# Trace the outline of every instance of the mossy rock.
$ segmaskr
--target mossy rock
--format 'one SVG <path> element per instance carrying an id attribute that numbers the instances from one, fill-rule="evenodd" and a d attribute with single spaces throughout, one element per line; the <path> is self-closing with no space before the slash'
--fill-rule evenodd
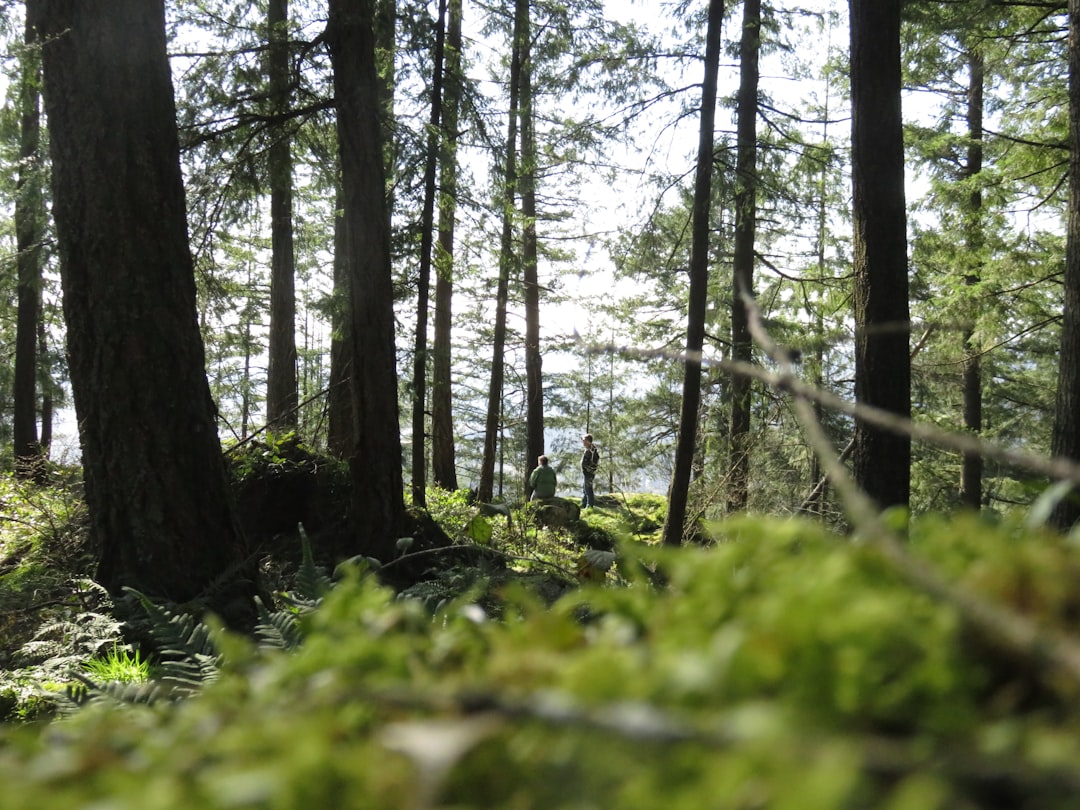
<path id="1" fill-rule="evenodd" d="M 560 497 L 539 499 L 533 503 L 537 504 L 536 516 L 536 524 L 552 528 L 567 528 L 580 519 L 582 509 L 576 502 Z"/>

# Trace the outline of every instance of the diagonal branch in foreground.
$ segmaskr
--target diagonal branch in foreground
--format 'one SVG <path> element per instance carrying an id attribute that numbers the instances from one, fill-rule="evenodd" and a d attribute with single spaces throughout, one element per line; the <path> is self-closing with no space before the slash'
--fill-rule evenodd
<path id="1" fill-rule="evenodd" d="M 1060 693 L 1063 685 L 1051 673 L 1064 676 L 1069 685 L 1065 697 L 1073 697 L 1080 684 L 1080 641 L 1051 627 L 1042 626 L 1021 614 L 951 583 L 931 566 L 908 553 L 901 538 L 884 523 L 874 503 L 858 486 L 838 457 L 815 415 L 808 398 L 787 388 L 792 393 L 795 410 L 810 445 L 821 461 L 842 502 L 858 538 L 876 551 L 911 585 L 955 609 L 966 623 L 989 643 L 1035 665 L 1034 671 L 1039 672 L 1048 687 Z M 777 346 L 762 325 L 756 303 L 744 296 L 753 338 L 783 370 L 782 379 L 794 378 L 790 354 Z"/>

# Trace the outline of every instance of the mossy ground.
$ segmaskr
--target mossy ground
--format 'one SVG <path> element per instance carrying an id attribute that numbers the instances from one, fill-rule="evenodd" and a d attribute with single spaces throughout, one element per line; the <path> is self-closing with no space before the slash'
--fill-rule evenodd
<path id="1" fill-rule="evenodd" d="M 427 547 L 415 536 L 402 541 L 400 560 L 383 568 L 347 565 L 315 610 L 294 617 L 301 643 L 287 652 L 211 627 L 207 632 L 222 657 L 196 699 L 116 702 L 100 698 L 72 716 L 41 725 L 0 725 L 0 807 L 279 808 L 311 807 L 698 808 L 793 810 L 928 810 L 1026 808 L 1069 810 L 1080 805 L 1080 683 L 1032 655 L 1004 654 L 992 632 L 973 633 L 956 605 L 915 588 L 873 549 L 808 521 L 747 517 L 706 526 L 704 545 L 671 550 L 655 542 L 663 518 L 660 499 L 628 496 L 589 511 L 565 533 L 537 525 L 529 508 L 488 515 L 464 493 L 433 493 L 428 506 L 446 545 Z M 1015 522 L 929 516 L 908 524 L 908 550 L 956 585 L 1073 639 L 1080 635 L 1080 550 L 1075 540 Z M 28 561 L 68 534 L 61 532 L 50 541 L 8 543 Z M 393 568 L 411 570 L 411 582 L 389 588 Z M 41 575 L 35 566 L 19 582 Z"/>

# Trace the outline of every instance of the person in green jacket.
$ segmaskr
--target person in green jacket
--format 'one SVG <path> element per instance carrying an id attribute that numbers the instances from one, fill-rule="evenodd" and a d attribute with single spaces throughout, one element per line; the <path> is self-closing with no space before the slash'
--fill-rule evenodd
<path id="1" fill-rule="evenodd" d="M 555 496 L 557 487 L 557 480 L 555 470 L 549 466 L 549 460 L 545 454 L 538 457 L 538 465 L 532 472 L 529 479 L 529 484 L 532 491 L 532 500 L 547 499 Z"/>

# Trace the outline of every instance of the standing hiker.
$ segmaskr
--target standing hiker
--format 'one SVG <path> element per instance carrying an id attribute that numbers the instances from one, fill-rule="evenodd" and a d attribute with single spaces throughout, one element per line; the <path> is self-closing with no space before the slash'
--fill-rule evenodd
<path id="1" fill-rule="evenodd" d="M 595 506 L 594 481 L 600 458 L 599 451 L 593 445 L 593 435 L 587 433 L 582 438 L 584 448 L 581 460 L 581 468 L 583 476 L 583 495 L 581 504 L 582 508 L 590 508 Z"/>

